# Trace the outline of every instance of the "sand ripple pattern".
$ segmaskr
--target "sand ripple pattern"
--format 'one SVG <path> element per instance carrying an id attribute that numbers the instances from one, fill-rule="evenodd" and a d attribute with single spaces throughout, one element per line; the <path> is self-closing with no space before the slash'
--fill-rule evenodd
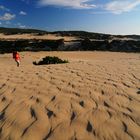
<path id="1" fill-rule="evenodd" d="M 94 53 L 89 52 L 65 53 L 55 53 L 55 55 L 70 59 L 70 63 L 68 64 L 44 66 L 32 66 L 31 61 L 40 57 L 38 56 L 49 55 L 48 53 L 40 53 L 21 53 L 23 62 L 20 68 L 17 68 L 10 58 L 10 54 L 4 55 L 0 55 L 0 140 L 140 140 L 140 58 L 139 54 L 111 53 L 96 52 Z"/>

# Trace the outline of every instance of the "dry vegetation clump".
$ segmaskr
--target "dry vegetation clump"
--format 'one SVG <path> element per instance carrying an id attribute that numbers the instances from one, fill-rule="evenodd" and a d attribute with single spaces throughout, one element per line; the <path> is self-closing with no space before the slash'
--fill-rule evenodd
<path id="1" fill-rule="evenodd" d="M 52 56 L 46 56 L 46 57 L 39 61 L 40 62 L 35 62 L 34 60 L 33 64 L 36 65 L 43 65 L 56 64 L 69 63 L 68 60 L 63 60 L 55 56 L 51 57 Z"/>

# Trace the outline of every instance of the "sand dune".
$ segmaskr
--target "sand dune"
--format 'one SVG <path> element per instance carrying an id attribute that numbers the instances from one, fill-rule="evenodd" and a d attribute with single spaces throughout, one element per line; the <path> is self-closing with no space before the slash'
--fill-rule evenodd
<path id="1" fill-rule="evenodd" d="M 22 65 L 18 68 L 12 59 L 11 54 L 0 55 L 0 140 L 139 140 L 140 138 L 140 55 L 132 53 L 131 54 L 123 53 L 97 52 L 38 52 L 34 53 L 28 52 L 21 53 L 22 61 Z M 44 66 L 36 66 L 32 65 L 32 62 L 48 55 L 57 56 L 63 59 L 68 59 L 71 63 L 65 64 L 52 65 Z"/>
<path id="2" fill-rule="evenodd" d="M 36 39 L 49 40 L 53 40 L 64 39 L 66 41 L 78 40 L 78 37 L 74 37 L 64 36 L 64 37 L 54 34 L 39 35 L 31 34 L 22 34 L 8 35 L 0 34 L 0 39 L 3 40 L 12 40 L 25 39 L 29 40 L 32 39 Z"/>

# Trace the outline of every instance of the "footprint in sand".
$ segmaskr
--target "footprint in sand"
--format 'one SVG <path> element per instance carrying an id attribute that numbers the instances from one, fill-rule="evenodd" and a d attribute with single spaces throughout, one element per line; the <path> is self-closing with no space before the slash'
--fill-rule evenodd
<path id="1" fill-rule="evenodd" d="M 80 106 L 84 107 L 84 101 L 81 101 L 79 102 Z"/>
<path id="2" fill-rule="evenodd" d="M 6 97 L 4 97 L 0 100 L 3 102 L 6 101 Z"/>
<path id="3" fill-rule="evenodd" d="M 137 94 L 140 94 L 140 88 L 137 92 Z"/>
<path id="4" fill-rule="evenodd" d="M 75 112 L 72 112 L 72 114 L 70 120 L 71 120 L 70 124 L 71 124 L 73 120 L 74 120 L 76 116 Z"/>
<path id="5" fill-rule="evenodd" d="M 90 121 L 88 121 L 86 129 L 88 132 L 92 132 L 93 128 L 92 123 L 91 125 Z"/>
<path id="6" fill-rule="evenodd" d="M 56 117 L 55 113 L 51 110 L 47 108 L 46 109 L 48 118 L 50 119 L 52 116 Z"/>

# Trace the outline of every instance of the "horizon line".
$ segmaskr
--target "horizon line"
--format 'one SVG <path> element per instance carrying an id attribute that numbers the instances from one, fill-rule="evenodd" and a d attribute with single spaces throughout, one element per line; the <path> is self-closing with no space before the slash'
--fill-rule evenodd
<path id="1" fill-rule="evenodd" d="M 40 30 L 41 31 L 53 33 L 54 32 L 79 32 L 77 31 L 82 32 L 92 33 L 99 34 L 109 35 L 118 36 L 132 36 L 130 35 L 135 36 L 140 36 L 140 34 L 134 34 L 136 33 L 130 34 L 122 34 L 124 33 L 120 34 L 111 33 L 97 32 L 85 30 L 78 30 L 80 29 L 74 30 L 76 29 L 72 30 L 73 29 L 67 30 L 53 30 L 53 31 L 45 29 L 46 28 L 38 28 L 28 27 L 30 28 L 26 27 L 25 28 L 15 27 L 6 27 L 0 26 L 0 28 L 5 28 L 9 29 L 7 28 L 11 29 L 15 29 L 28 30 Z"/>

